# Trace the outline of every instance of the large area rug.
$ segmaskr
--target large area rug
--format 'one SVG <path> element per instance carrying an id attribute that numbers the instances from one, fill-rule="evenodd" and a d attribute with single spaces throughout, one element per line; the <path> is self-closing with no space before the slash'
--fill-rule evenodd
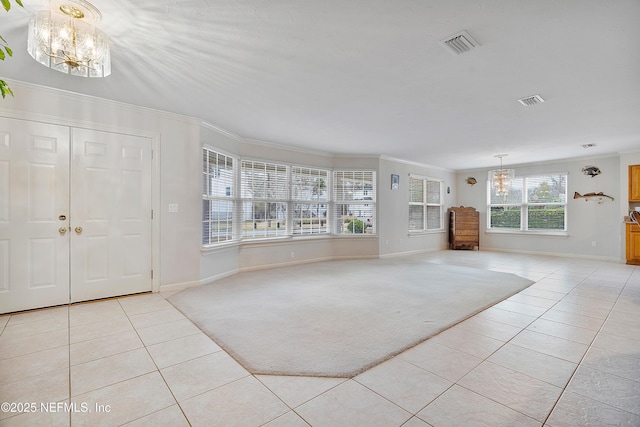
<path id="1" fill-rule="evenodd" d="M 169 301 L 253 374 L 264 374 L 351 377 L 385 360 L 531 285 L 532 281 L 510 274 L 465 267 L 427 263 L 410 258 L 332 261 L 237 274 L 208 285 L 187 289 L 170 297 Z"/>

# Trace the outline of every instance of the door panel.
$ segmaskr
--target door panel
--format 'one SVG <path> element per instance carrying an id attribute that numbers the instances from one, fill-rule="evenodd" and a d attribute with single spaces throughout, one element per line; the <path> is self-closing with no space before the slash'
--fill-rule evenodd
<path id="1" fill-rule="evenodd" d="M 9 312 L 68 303 L 69 296 L 69 128 L 65 127 L 4 118 L 0 118 L 0 313 Z M 65 219 L 58 219 L 63 214 Z"/>
<path id="2" fill-rule="evenodd" d="M 72 129 L 72 139 L 71 222 L 71 298 L 72 302 L 147 291 L 151 291 L 151 140 L 147 138 L 81 129 Z"/>

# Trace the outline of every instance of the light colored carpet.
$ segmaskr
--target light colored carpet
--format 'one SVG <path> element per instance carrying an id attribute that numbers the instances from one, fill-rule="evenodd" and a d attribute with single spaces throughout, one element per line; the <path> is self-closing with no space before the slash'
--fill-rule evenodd
<path id="1" fill-rule="evenodd" d="M 187 289 L 170 297 L 169 301 L 253 374 L 264 374 L 351 377 L 383 361 L 531 285 L 532 281 L 515 275 L 466 267 L 426 263 L 412 258 L 324 262 L 237 274 L 208 285 Z"/>

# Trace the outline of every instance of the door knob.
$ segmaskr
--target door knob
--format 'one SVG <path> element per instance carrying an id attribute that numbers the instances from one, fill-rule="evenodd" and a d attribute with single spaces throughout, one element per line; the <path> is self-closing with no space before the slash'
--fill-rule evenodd
<path id="1" fill-rule="evenodd" d="M 58 230 L 61 235 L 64 235 L 66 233 L 67 229 L 66 227 L 60 227 L 59 230 Z"/>
<path id="2" fill-rule="evenodd" d="M 81 234 L 83 230 L 83 228 L 79 226 L 77 227 L 75 227 L 75 231 L 77 234 Z"/>

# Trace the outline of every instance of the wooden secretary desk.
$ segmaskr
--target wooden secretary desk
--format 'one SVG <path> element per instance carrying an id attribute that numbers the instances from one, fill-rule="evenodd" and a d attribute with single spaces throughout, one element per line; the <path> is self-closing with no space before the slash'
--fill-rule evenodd
<path id="1" fill-rule="evenodd" d="M 476 246 L 479 250 L 479 212 L 472 207 L 453 207 L 448 209 L 449 217 L 449 245 L 450 249 L 474 249 Z"/>

